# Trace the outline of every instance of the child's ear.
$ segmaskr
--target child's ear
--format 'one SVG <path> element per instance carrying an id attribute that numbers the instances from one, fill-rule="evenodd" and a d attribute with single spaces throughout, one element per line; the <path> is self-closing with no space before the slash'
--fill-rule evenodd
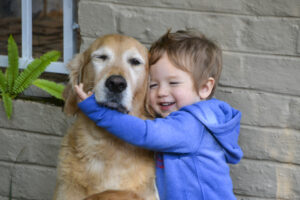
<path id="1" fill-rule="evenodd" d="M 202 86 L 199 90 L 199 95 L 201 100 L 203 100 L 207 99 L 210 95 L 212 91 L 213 87 L 214 89 L 215 79 L 211 77 L 202 85 Z"/>

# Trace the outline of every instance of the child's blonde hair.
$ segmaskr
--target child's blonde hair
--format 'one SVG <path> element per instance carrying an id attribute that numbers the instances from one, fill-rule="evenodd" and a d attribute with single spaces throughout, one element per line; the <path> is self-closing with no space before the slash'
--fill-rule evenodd
<path id="1" fill-rule="evenodd" d="M 215 79 L 215 84 L 210 95 L 209 95 L 208 99 L 212 97 L 219 80 L 222 69 L 222 52 L 220 48 L 212 41 L 208 39 L 202 34 L 195 30 L 188 30 L 186 31 L 182 30 L 172 33 L 168 30 L 166 34 L 165 34 L 152 45 L 150 49 L 150 56 L 149 63 L 150 67 L 154 64 L 166 53 L 171 63 L 176 67 L 191 74 L 197 92 L 207 80 L 210 76 Z"/>

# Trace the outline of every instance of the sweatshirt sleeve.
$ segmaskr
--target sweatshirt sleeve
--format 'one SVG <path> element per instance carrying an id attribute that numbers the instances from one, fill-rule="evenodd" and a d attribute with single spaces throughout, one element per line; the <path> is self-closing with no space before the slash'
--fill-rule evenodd
<path id="1" fill-rule="evenodd" d="M 112 134 L 129 143 L 137 146 L 156 151 L 163 152 L 186 153 L 196 152 L 201 142 L 203 127 L 199 121 L 190 114 L 183 111 L 178 111 L 165 118 L 158 118 L 154 120 L 143 120 L 137 117 L 121 113 L 115 110 L 113 110 L 100 106 L 96 101 L 94 95 L 78 104 L 79 108 L 92 120 L 99 126 L 104 128 Z"/>

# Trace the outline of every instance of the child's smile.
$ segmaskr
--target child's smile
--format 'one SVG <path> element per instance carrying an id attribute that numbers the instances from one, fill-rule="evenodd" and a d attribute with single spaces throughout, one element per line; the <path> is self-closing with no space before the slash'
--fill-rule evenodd
<path id="1" fill-rule="evenodd" d="M 175 107 L 175 102 L 161 102 L 160 104 L 159 102 L 160 108 L 162 111 L 167 111 L 172 110 L 173 107 Z"/>

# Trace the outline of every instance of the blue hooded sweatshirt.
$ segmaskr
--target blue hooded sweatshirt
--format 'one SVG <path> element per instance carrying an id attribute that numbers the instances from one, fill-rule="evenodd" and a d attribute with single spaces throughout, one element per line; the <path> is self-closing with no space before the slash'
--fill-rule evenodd
<path id="1" fill-rule="evenodd" d="M 82 102 L 78 104 L 82 111 L 99 126 L 105 128 L 111 133 L 125 141 L 134 145 L 155 151 L 156 152 L 156 183 L 161 200 L 229 200 L 236 199 L 233 193 L 233 188 L 228 163 L 235 164 L 239 162 L 242 157 L 243 153 L 238 144 L 238 138 L 240 126 L 241 113 L 226 103 L 216 99 L 212 99 L 198 102 L 194 104 L 186 106 L 164 118 L 157 118 L 153 120 L 145 120 L 97 105 L 94 95 L 93 95 Z"/>

